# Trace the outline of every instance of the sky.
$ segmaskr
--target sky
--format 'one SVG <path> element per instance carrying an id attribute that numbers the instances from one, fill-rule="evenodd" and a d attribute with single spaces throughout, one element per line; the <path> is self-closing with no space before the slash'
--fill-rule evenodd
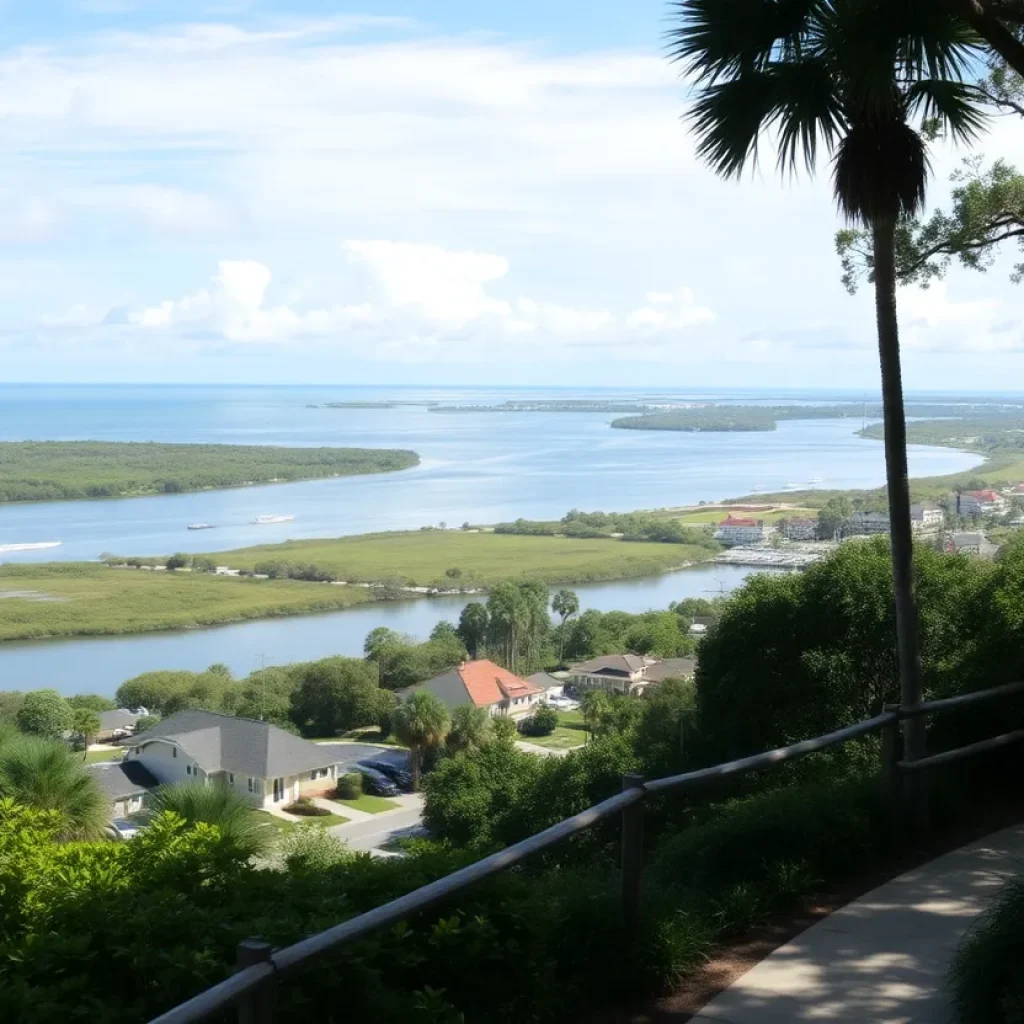
<path id="1" fill-rule="evenodd" d="M 538 0 L 483 4 L 475 0 L 210 0 L 0 0 L 6 30 L 0 51 L 0 379 L 8 381 L 156 381 L 274 383 L 878 388 L 871 290 L 846 294 L 833 242 L 838 226 L 825 166 L 817 179 L 779 180 L 770 157 L 740 181 L 722 182 L 698 161 L 684 119 L 690 92 L 665 54 L 672 9 L 667 0 Z M 913 390 L 1008 390 L 1024 379 L 1024 331 L 1011 251 L 984 275 L 955 268 L 944 282 L 899 293 L 906 386 Z M 981 151 L 1024 165 L 1024 125 L 1006 118 L 995 121 Z M 933 154 L 932 203 L 948 202 L 948 179 L 966 153 L 940 146 Z"/>

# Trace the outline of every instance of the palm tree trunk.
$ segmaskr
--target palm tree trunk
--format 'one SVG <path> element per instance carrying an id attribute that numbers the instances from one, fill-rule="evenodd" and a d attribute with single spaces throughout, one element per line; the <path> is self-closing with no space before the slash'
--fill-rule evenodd
<path id="1" fill-rule="evenodd" d="M 906 445 L 906 430 L 902 384 L 895 288 L 895 218 L 876 221 L 872 226 L 875 273 L 876 314 L 883 401 L 886 471 L 893 567 L 893 576 L 902 707 L 907 710 L 922 702 L 922 677 L 913 576 L 913 550 Z M 904 757 L 917 760 L 925 755 L 923 717 L 903 720 Z M 911 812 L 919 826 L 927 821 L 926 792 L 922 784 L 910 791 Z M 917 772 L 909 778 L 923 781 L 923 773 Z"/>
<path id="2" fill-rule="evenodd" d="M 991 12 L 989 0 L 957 0 L 957 4 L 962 15 L 974 31 L 980 35 L 1001 58 L 1020 75 L 1024 76 L 1024 46 L 997 16 Z"/>
<path id="3" fill-rule="evenodd" d="M 418 792 L 420 783 L 421 761 L 422 749 L 418 744 L 410 747 L 410 760 L 412 779 L 412 788 L 413 792 Z"/>

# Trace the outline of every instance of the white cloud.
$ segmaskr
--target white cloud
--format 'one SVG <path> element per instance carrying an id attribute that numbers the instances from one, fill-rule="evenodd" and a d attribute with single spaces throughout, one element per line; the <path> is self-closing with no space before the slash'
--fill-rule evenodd
<path id="1" fill-rule="evenodd" d="M 390 304 L 399 307 L 416 306 L 429 318 L 445 326 L 459 327 L 484 315 L 509 316 L 512 309 L 507 301 L 491 298 L 486 293 L 484 286 L 507 276 L 508 261 L 494 254 L 471 252 L 449 252 L 437 246 L 376 240 L 345 242 L 345 249 L 351 259 L 370 268 L 382 287 Z"/>
<path id="2" fill-rule="evenodd" d="M 992 298 L 955 300 L 950 297 L 947 282 L 939 281 L 926 288 L 913 287 L 900 290 L 897 302 L 901 326 L 901 341 L 907 348 L 933 352 L 992 353 L 1024 351 L 1024 325 L 1007 324 L 1004 306 L 999 300 Z"/>
<path id="3" fill-rule="evenodd" d="M 670 330 L 683 329 L 704 323 L 709 323 L 715 320 L 715 312 L 709 308 L 696 305 L 691 289 L 684 287 L 674 293 L 666 292 L 648 293 L 647 300 L 651 305 L 633 310 L 627 317 L 627 323 L 633 327 L 649 329 L 666 329 Z"/>

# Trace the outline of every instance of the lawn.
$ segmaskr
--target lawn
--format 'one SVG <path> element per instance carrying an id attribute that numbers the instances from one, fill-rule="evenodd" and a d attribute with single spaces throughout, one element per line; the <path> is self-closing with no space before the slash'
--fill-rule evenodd
<path id="1" fill-rule="evenodd" d="M 418 464 L 419 458 L 413 451 L 380 449 L 298 448 L 250 445 L 137 443 L 86 441 L 28 441 L 0 443 L 0 502 L 36 501 L 133 496 L 181 492 L 401 470 Z"/>
<path id="2" fill-rule="evenodd" d="M 266 811 L 254 810 L 252 813 L 265 823 L 269 825 L 282 834 L 294 831 L 299 826 L 308 823 L 323 827 L 329 827 L 347 823 L 349 819 L 339 815 L 333 814 L 322 816 L 307 816 L 298 821 L 291 821 L 283 819 Z"/>
<path id="3" fill-rule="evenodd" d="M 249 619 L 340 609 L 372 600 L 374 595 L 360 589 L 282 580 L 259 580 L 203 574 L 121 569 L 90 563 L 52 563 L 38 566 L 10 564 L 0 567 L 0 641 L 55 636 L 127 633 L 192 627 Z"/>
<path id="4" fill-rule="evenodd" d="M 586 742 L 587 734 L 583 720 L 582 712 L 577 711 L 559 712 L 559 723 L 554 732 L 547 736 L 538 737 L 522 736 L 524 742 L 551 749 L 571 749 L 581 746 Z"/>
<path id="5" fill-rule="evenodd" d="M 338 579 L 353 582 L 388 582 L 431 587 L 487 587 L 506 579 L 536 579 L 550 584 L 575 583 L 651 575 L 711 556 L 707 549 L 684 544 L 629 542 L 608 538 L 592 539 L 432 530 L 365 535 L 325 540 L 300 540 L 223 552 L 213 556 L 218 563 L 252 571 L 259 563 L 278 562 L 309 564 L 333 574 Z"/>
<path id="6" fill-rule="evenodd" d="M 783 518 L 816 517 L 817 509 L 801 507 L 774 508 L 756 511 L 749 511 L 726 506 L 710 509 L 706 508 L 683 512 L 678 514 L 672 512 L 658 513 L 659 517 L 674 519 L 683 525 L 695 525 L 716 524 L 731 514 L 740 517 L 749 517 L 769 523 L 774 523 Z"/>
<path id="7" fill-rule="evenodd" d="M 354 800 L 344 800 L 331 797 L 332 801 L 344 806 L 371 814 L 376 814 L 385 811 L 399 808 L 401 805 L 395 801 L 377 796 L 364 793 Z"/>
<path id="8" fill-rule="evenodd" d="M 86 764 L 110 761 L 120 760 L 124 752 L 120 748 L 116 750 L 98 750 L 86 751 L 84 760 Z"/>

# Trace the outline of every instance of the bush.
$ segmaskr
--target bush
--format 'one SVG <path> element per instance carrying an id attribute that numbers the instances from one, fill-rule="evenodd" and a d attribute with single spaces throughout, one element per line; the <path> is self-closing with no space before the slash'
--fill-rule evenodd
<path id="1" fill-rule="evenodd" d="M 327 816 L 331 814 L 330 810 L 315 804 L 310 797 L 304 796 L 300 796 L 298 799 L 283 807 L 284 811 L 295 815 L 312 817 L 323 816 Z"/>
<path id="2" fill-rule="evenodd" d="M 337 799 L 348 800 L 354 800 L 359 798 L 363 791 L 363 775 L 357 772 L 353 772 L 339 776 L 334 795 Z"/>
<path id="3" fill-rule="evenodd" d="M 541 706 L 529 717 L 520 724 L 520 731 L 526 736 L 547 736 L 552 734 L 559 722 L 558 714 L 554 709 L 546 706 Z"/>
<path id="4" fill-rule="evenodd" d="M 169 570 L 175 570 L 181 568 L 188 568 L 191 564 L 191 556 L 184 553 L 176 553 L 169 557 L 166 562 L 166 568 Z"/>
<path id="5" fill-rule="evenodd" d="M 957 1022 L 961 1024 L 1019 1024 L 1024 1018 L 1024 971 L 1020 968 L 1024 960 L 1024 881 L 1016 880 L 1008 883 L 998 894 L 985 914 L 967 934 L 952 965 L 950 979 Z"/>

